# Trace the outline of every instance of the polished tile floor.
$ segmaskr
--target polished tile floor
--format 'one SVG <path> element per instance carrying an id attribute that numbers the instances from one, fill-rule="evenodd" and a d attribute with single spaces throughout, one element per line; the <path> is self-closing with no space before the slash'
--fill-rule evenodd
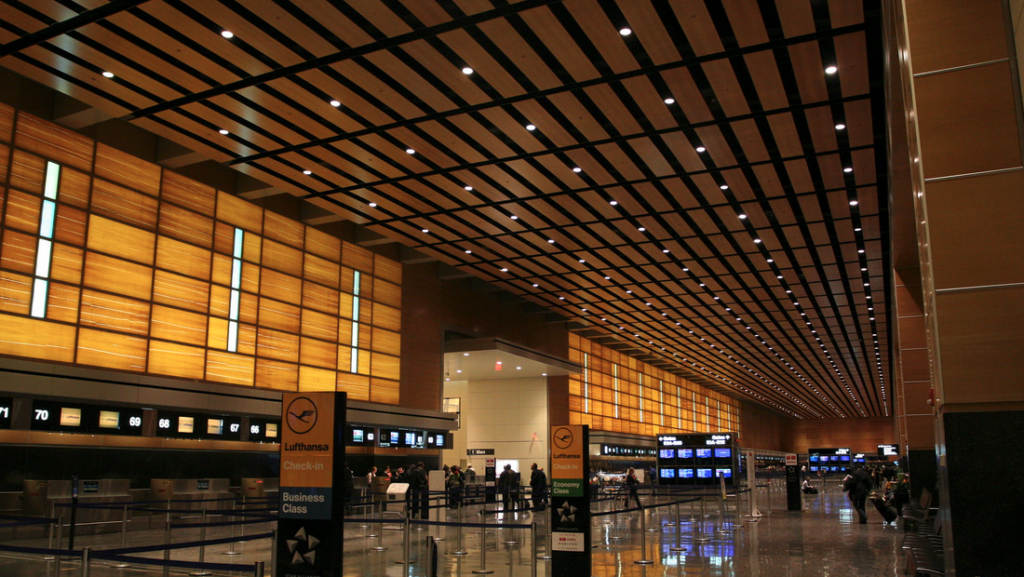
<path id="1" fill-rule="evenodd" d="M 759 508 L 765 515 L 756 522 L 748 522 L 729 506 L 723 519 L 718 502 L 707 501 L 703 524 L 698 504 L 681 506 L 681 531 L 677 533 L 673 506 L 646 512 L 643 533 L 638 512 L 595 517 L 593 537 L 593 574 L 601 577 L 624 576 L 651 577 L 758 577 L 865 576 L 902 575 L 901 530 L 883 524 L 876 511 L 869 511 L 869 524 L 860 526 L 846 496 L 832 485 L 819 495 L 806 497 L 803 512 L 783 512 L 783 496 L 780 490 L 773 491 L 773 509 L 768 511 L 766 490 L 760 489 Z M 439 576 L 470 576 L 482 567 L 497 576 L 531 577 L 534 552 L 528 528 L 501 528 L 501 524 L 538 524 L 538 551 L 543 557 L 546 549 L 544 515 L 516 514 L 506 519 L 499 515 L 487 516 L 498 525 L 486 531 L 487 552 L 484 560 L 480 557 L 480 529 L 464 529 L 460 546 L 458 531 L 448 527 L 437 544 Z M 347 525 L 344 575 L 356 577 L 403 577 L 406 567 L 396 562 L 403 558 L 401 525 Z M 209 547 L 205 553 L 206 560 L 221 563 L 237 563 L 246 570 L 233 573 L 213 572 L 217 575 L 252 575 L 252 563 L 260 559 L 269 562 L 269 539 L 236 545 L 240 555 L 225 556 L 226 546 Z M 0 552 L 0 575 L 5 577 L 52 576 L 52 563 L 29 555 Z M 411 530 L 409 576 L 425 577 L 427 545 L 431 531 L 425 527 Z M 90 577 L 150 577 L 162 573 L 160 568 L 115 569 L 107 562 L 93 562 Z M 120 545 L 119 535 L 80 536 L 75 545 L 109 549 Z M 129 531 L 128 546 L 163 542 L 163 531 Z M 81 575 L 79 562 L 63 563 L 61 577 Z M 174 542 L 198 539 L 196 530 L 181 530 L 174 535 Z M 537 561 L 537 575 L 545 577 L 552 575 L 549 561 Z M 197 560 L 197 551 L 174 551 L 173 559 Z M 267 532 L 271 525 L 246 526 L 248 534 Z M 16 545 L 45 547 L 45 541 L 19 540 Z M 229 536 L 226 528 L 209 531 L 209 539 Z M 480 518 L 475 508 L 469 508 L 464 521 L 475 522 Z M 170 575 L 186 575 L 189 571 L 173 569 Z M 654 561 L 648 566 L 633 563 L 643 559 Z M 746 502 L 738 504 L 741 513 L 749 510 Z M 598 506 L 603 511 L 614 503 L 604 502 Z M 368 549 L 379 545 L 388 549 L 380 552 Z M 647 549 L 641 552 L 641 532 Z M 670 551 L 678 543 L 685 551 Z M 467 555 L 451 554 L 462 549 Z"/>

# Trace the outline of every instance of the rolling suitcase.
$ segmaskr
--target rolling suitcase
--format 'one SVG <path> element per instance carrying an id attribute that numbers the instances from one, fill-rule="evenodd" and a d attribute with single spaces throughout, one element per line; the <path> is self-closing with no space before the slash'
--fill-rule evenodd
<path id="1" fill-rule="evenodd" d="M 875 507 L 887 523 L 892 523 L 897 519 L 897 514 L 894 508 L 890 506 L 881 498 L 874 499 L 871 499 Z"/>

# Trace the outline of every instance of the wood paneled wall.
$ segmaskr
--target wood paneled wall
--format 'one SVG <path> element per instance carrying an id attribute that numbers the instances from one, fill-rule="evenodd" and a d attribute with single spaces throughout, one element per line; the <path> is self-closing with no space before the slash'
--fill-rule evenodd
<path id="1" fill-rule="evenodd" d="M 810 447 L 849 447 L 855 452 L 876 453 L 878 444 L 892 444 L 896 442 L 892 418 L 887 417 L 869 418 L 827 419 L 787 419 L 783 422 L 784 426 L 783 450 L 798 453 L 805 453 Z"/>
<path id="2" fill-rule="evenodd" d="M 784 439 L 786 424 L 790 419 L 753 403 L 743 402 L 740 408 L 741 431 L 739 437 L 741 447 L 777 451 L 786 450 Z"/>
<path id="3" fill-rule="evenodd" d="M 343 390 L 353 399 L 395 404 L 400 401 L 402 264 L 297 222 L 51 123 L 0 104 L 0 327 L 0 354 L 276 390 Z M 58 172 L 59 184 L 47 190 L 44 182 Z"/>

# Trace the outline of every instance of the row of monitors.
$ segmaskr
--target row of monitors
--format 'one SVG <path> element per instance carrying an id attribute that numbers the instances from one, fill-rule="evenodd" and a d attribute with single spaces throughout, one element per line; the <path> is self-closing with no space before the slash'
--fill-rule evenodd
<path id="1" fill-rule="evenodd" d="M 641 457 L 653 457 L 657 455 L 657 449 L 641 447 L 635 447 L 616 445 L 609 445 L 601 444 L 601 456 L 618 456 Z"/>
<path id="2" fill-rule="evenodd" d="M 721 459 L 732 459 L 732 448 L 709 447 L 707 448 L 659 449 L 658 455 L 659 459 L 665 460 L 676 459 L 708 459 L 712 458 Z"/>
<path id="3" fill-rule="evenodd" d="M 376 428 L 367 426 L 349 425 L 349 431 L 347 442 L 348 446 L 374 446 L 384 448 L 428 449 L 439 449 L 452 448 L 452 438 L 448 431 L 395 429 L 391 428 Z"/>
<path id="4" fill-rule="evenodd" d="M 664 481 L 665 480 L 679 479 L 683 480 L 690 479 L 716 479 L 723 476 L 727 479 L 731 479 L 733 475 L 733 468 L 699 468 L 669 468 L 659 469 L 659 478 Z"/>
<path id="5" fill-rule="evenodd" d="M 134 436 L 142 436 L 143 410 L 138 408 L 111 407 L 83 404 L 75 404 L 35 400 L 32 405 L 31 430 L 59 432 L 72 432 Z M 242 439 L 242 416 L 214 416 L 164 411 L 158 411 L 156 426 L 156 436 L 181 438 L 237 440 Z M 250 418 L 248 424 L 247 437 L 250 442 L 277 442 L 280 434 L 280 425 L 278 421 Z M 0 406 L 0 413 L 8 406 Z"/>
<path id="6" fill-rule="evenodd" d="M 851 455 L 835 455 L 831 456 L 825 455 L 813 455 L 813 454 L 808 457 L 809 463 L 824 463 L 828 462 L 847 463 L 851 461 Z"/>
<path id="7" fill-rule="evenodd" d="M 809 472 L 818 472 L 819 470 L 823 472 L 843 472 L 848 471 L 849 468 L 846 466 L 819 466 L 813 465 L 809 467 Z"/>

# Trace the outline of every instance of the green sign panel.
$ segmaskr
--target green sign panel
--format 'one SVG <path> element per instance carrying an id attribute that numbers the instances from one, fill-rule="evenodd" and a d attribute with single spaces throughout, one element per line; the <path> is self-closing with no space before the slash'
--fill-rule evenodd
<path id="1" fill-rule="evenodd" d="M 552 497 L 582 497 L 585 495 L 584 490 L 584 480 L 574 480 L 552 479 Z"/>

